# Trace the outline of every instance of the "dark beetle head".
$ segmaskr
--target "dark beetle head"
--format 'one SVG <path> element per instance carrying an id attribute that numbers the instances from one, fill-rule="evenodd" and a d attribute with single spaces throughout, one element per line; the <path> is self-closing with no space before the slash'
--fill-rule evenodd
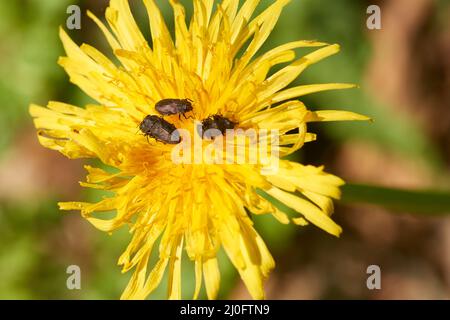
<path id="1" fill-rule="evenodd" d="M 214 123 L 215 122 L 216 122 L 219 130 L 223 131 L 222 133 L 224 134 L 227 129 L 234 129 L 234 128 L 236 125 L 236 123 L 232 121 L 227 118 L 217 114 L 213 116 Z"/>
<path id="2" fill-rule="evenodd" d="M 187 99 L 182 99 L 180 108 L 182 108 L 184 113 L 186 113 L 193 110 L 192 101 L 193 100 Z"/>

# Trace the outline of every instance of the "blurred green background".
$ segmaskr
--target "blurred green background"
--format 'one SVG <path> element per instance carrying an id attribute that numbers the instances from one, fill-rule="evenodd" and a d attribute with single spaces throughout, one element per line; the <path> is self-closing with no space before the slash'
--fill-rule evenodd
<path id="1" fill-rule="evenodd" d="M 278 299 L 399 299 L 450 299 L 450 220 L 446 213 L 450 213 L 450 174 L 450 2 L 446 0 L 387 0 L 383 1 L 329 0 L 294 0 L 287 8 L 263 51 L 286 42 L 301 39 L 312 39 L 341 44 L 343 52 L 308 69 L 294 84 L 348 82 L 360 84 L 360 89 L 315 94 L 302 99 L 311 109 L 344 109 L 365 114 L 375 119 L 374 124 L 360 123 L 320 124 L 311 126 L 310 131 L 319 133 L 319 140 L 306 146 L 292 158 L 315 165 L 325 164 L 327 171 L 340 175 L 351 184 L 344 188 L 344 199 L 337 204 L 335 220 L 345 228 L 342 238 L 335 239 L 314 227 L 282 226 L 269 217 L 255 217 L 255 222 L 277 261 L 277 267 L 267 284 L 267 298 Z M 96 230 L 77 214 L 58 212 L 56 201 L 95 199 L 99 194 L 82 188 L 76 183 L 84 179 L 83 161 L 71 161 L 38 145 L 31 119 L 27 111 L 29 102 L 45 105 L 51 99 L 82 105 L 90 101 L 79 89 L 69 83 L 68 78 L 55 61 L 63 54 L 57 27 L 65 24 L 67 7 L 75 3 L 83 9 L 82 29 L 68 32 L 78 43 L 87 42 L 106 52 L 106 44 L 99 31 L 85 15 L 86 8 L 102 18 L 108 1 L 30 0 L 11 1 L 1 0 L 0 5 L 0 251 L 0 299 L 118 299 L 131 274 L 122 275 L 116 261 L 130 239 L 127 229 L 108 235 Z M 236 273 L 222 254 L 222 270 L 221 298 L 236 299 L 249 297 Z M 366 29 L 366 8 L 372 4 L 380 5 L 382 12 L 382 30 Z M 366 268 L 372 264 L 380 265 L 382 273 L 382 290 L 368 290 Z M 80 265 L 82 272 L 82 290 L 68 290 L 66 268 L 70 265 Z M 132 0 L 134 11 L 145 35 L 149 35 L 146 17 L 139 1 Z M 168 1 L 157 1 L 170 25 L 173 21 Z M 193 289 L 193 276 L 183 278 L 186 298 Z M 162 285 L 150 298 L 165 298 L 165 289 Z M 261 10 L 273 1 L 263 0 Z"/>

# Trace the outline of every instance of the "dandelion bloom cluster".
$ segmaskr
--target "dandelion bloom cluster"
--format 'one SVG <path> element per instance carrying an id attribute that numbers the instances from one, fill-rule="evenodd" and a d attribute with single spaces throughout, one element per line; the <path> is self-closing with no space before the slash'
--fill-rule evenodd
<path id="1" fill-rule="evenodd" d="M 82 216 L 97 228 L 109 233 L 125 225 L 130 227 L 132 240 L 118 260 L 124 272 L 135 269 L 122 295 L 122 299 L 144 299 L 160 284 L 164 274 L 168 272 L 168 298 L 181 299 L 181 262 L 184 251 L 195 266 L 195 299 L 204 283 L 208 298 L 213 299 L 218 296 L 220 276 L 217 252 L 222 247 L 238 271 L 251 296 L 256 299 L 264 298 L 264 283 L 275 264 L 263 240 L 254 228 L 248 212 L 255 215 L 269 214 L 284 224 L 291 222 L 301 226 L 311 223 L 337 237 L 343 231 L 330 217 L 333 211 L 333 199 L 339 199 L 342 180 L 320 168 L 282 159 L 315 139 L 315 134 L 307 132 L 307 123 L 321 121 L 368 120 L 363 116 L 343 111 L 310 111 L 296 98 L 313 92 L 354 87 L 348 84 L 315 84 L 287 88 L 307 67 L 339 51 L 339 46 L 313 41 L 295 41 L 277 47 L 263 54 L 257 53 L 271 32 L 288 0 L 276 0 L 257 16 L 253 17 L 259 0 L 246 0 L 240 7 L 239 0 L 224 0 L 214 8 L 215 0 L 193 0 L 193 13 L 188 25 L 184 7 L 176 0 L 170 0 L 174 15 L 174 41 L 154 0 L 144 0 L 151 31 L 151 43 L 144 38 L 133 17 L 127 0 L 111 0 L 106 12 L 107 25 L 88 11 L 88 16 L 98 25 L 110 46 L 117 63 L 90 45 L 77 46 L 61 28 L 60 34 L 67 56 L 60 58 L 59 63 L 69 75 L 71 81 L 97 102 L 81 107 L 50 101 L 46 107 L 31 105 L 30 109 L 41 145 L 60 152 L 69 158 L 98 158 L 104 164 L 101 169 L 86 165 L 88 173 L 84 187 L 108 191 L 111 195 L 96 203 L 68 202 L 58 204 L 62 210 L 80 210 Z M 187 98 L 193 101 L 193 117 L 166 116 L 176 127 L 196 134 L 192 124 L 215 114 L 226 116 L 243 128 L 277 130 L 279 157 L 276 171 L 264 170 L 262 163 L 178 164 L 171 160 L 172 145 L 159 142 L 136 133 L 136 128 L 147 115 L 156 115 L 155 104 L 163 98 Z M 298 213 L 292 218 L 267 200 L 268 195 Z M 297 59 L 294 48 L 313 47 L 311 53 Z M 270 70 L 278 64 L 287 64 L 275 72 Z M 201 144 L 209 144 L 213 141 L 204 140 Z M 158 256 L 154 263 L 149 257 Z"/>

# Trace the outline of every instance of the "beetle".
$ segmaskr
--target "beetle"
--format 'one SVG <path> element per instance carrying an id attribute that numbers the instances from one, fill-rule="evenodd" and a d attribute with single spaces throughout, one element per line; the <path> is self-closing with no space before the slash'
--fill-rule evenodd
<path id="1" fill-rule="evenodd" d="M 155 105 L 155 109 L 162 115 L 171 115 L 178 114 L 179 116 L 182 115 L 186 118 L 185 113 L 187 113 L 193 110 L 192 101 L 193 100 L 187 99 L 165 99 L 158 101 Z"/>
<path id="2" fill-rule="evenodd" d="M 161 117 L 154 115 L 147 115 L 140 124 L 139 128 L 144 134 L 148 139 L 149 136 L 153 138 L 158 141 L 168 144 L 178 144 L 181 140 L 181 139 L 176 127 L 172 124 L 168 122 Z"/>
<path id="3" fill-rule="evenodd" d="M 205 139 L 211 139 L 216 137 L 220 134 L 225 135 L 227 129 L 234 129 L 237 124 L 229 119 L 219 114 L 214 115 L 210 116 L 202 121 L 201 126 L 197 128 L 201 137 Z M 214 128 L 216 130 L 210 130 Z"/>

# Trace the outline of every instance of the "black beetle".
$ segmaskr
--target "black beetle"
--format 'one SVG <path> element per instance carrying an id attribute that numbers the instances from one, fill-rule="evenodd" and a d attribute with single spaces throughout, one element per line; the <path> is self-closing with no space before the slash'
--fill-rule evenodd
<path id="1" fill-rule="evenodd" d="M 147 115 L 141 123 L 140 122 L 139 128 L 144 134 L 148 139 L 148 135 L 156 140 L 169 144 L 178 144 L 181 140 L 176 128 L 174 125 L 168 122 L 161 117 L 154 115 Z"/>
<path id="2" fill-rule="evenodd" d="M 175 115 L 173 114 L 183 115 L 186 119 L 185 113 L 187 113 L 193 110 L 192 101 L 193 100 L 187 99 L 164 99 L 159 101 L 155 104 L 155 108 L 160 114 L 165 115 Z"/>
<path id="3" fill-rule="evenodd" d="M 221 135 L 225 135 L 227 129 L 233 129 L 238 124 L 219 114 L 214 115 L 210 116 L 202 121 L 202 125 L 197 128 L 201 137 L 207 139 L 211 139 L 216 137 L 221 134 Z"/>

